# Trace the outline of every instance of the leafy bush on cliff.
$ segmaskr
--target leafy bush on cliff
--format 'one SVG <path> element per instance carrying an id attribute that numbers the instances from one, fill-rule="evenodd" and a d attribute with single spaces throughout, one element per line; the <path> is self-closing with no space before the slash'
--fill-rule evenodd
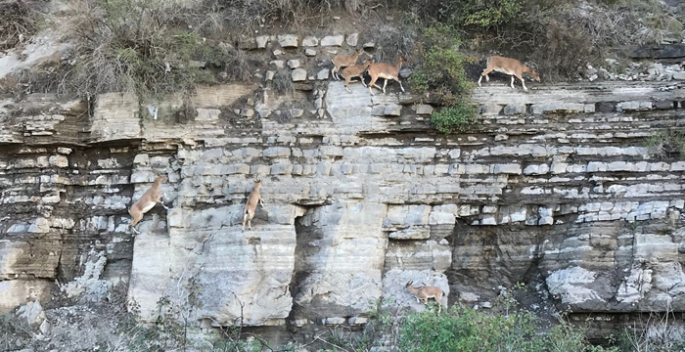
<path id="1" fill-rule="evenodd" d="M 468 78 L 464 66 L 467 60 L 466 56 L 460 52 L 461 41 L 460 37 L 456 31 L 444 24 L 437 24 L 424 29 L 420 40 L 415 44 L 412 61 L 417 63 L 414 71 L 408 80 L 413 92 L 418 95 L 429 93 L 438 97 L 440 104 L 447 107 L 431 115 L 431 121 L 440 132 L 447 133 L 461 132 L 471 123 L 475 114 L 475 109 L 469 104 L 469 96 L 475 85 Z"/>
<path id="2" fill-rule="evenodd" d="M 471 105 L 468 101 L 459 101 L 454 106 L 446 107 L 432 114 L 431 121 L 435 126 L 437 130 L 443 133 L 450 133 L 463 132 L 473 123 L 476 112 L 475 107 Z"/>
<path id="3" fill-rule="evenodd" d="M 522 1 L 514 0 L 467 0 L 463 1 L 444 1 L 442 13 L 450 15 L 443 19 L 455 25 L 463 27 L 469 26 L 482 27 L 493 27 L 513 20 L 519 13 L 521 9 Z"/>
<path id="4" fill-rule="evenodd" d="M 681 128 L 667 128 L 652 135 L 645 140 L 645 145 L 649 148 L 651 153 L 663 157 L 670 155 L 678 155 L 681 159 L 685 159 L 685 131 Z"/>
<path id="5" fill-rule="evenodd" d="M 420 40 L 415 45 L 412 61 L 416 63 L 415 70 L 408 80 L 415 94 L 422 94 L 428 91 L 437 93 L 443 105 L 451 106 L 456 104 L 461 98 L 468 95 L 473 88 L 473 83 L 468 80 L 464 65 L 467 57 L 459 51 L 462 43 L 459 34 L 447 25 L 438 24 L 424 29 Z"/>

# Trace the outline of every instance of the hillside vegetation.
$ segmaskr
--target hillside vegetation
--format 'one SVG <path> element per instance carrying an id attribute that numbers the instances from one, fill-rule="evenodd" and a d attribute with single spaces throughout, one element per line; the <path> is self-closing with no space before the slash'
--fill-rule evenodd
<path id="1" fill-rule="evenodd" d="M 197 84 L 268 83 L 255 72 L 264 72 L 272 54 L 266 50 L 245 52 L 246 38 L 253 39 L 257 34 L 295 33 L 301 36 L 359 31 L 364 41 L 374 41 L 377 51 L 373 55 L 378 62 L 394 60 L 398 54 L 408 58 L 411 73 L 406 80 L 413 94 L 441 107 L 430 117 L 438 132 L 461 133 L 473 122 L 476 111 L 468 99 L 486 56 L 494 53 L 517 58 L 540 71 L 544 82 L 574 80 L 586 64 L 601 65 L 608 56 L 621 60 L 624 46 L 682 40 L 681 10 L 669 8 L 655 0 L 57 0 L 49 1 L 0 0 L 0 52 L 20 51 L 37 33 L 59 31 L 59 39 L 73 43 L 72 53 L 45 64 L 42 69 L 26 70 L 13 77 L 0 79 L 0 95 L 48 92 L 82 97 L 90 101 L 100 93 L 129 91 L 145 99 L 164 97 L 174 93 L 185 97 L 195 92 Z M 527 308 L 509 302 L 483 310 L 457 304 L 437 315 L 431 305 L 424 313 L 372 311 L 359 340 L 336 335 L 335 331 L 311 335 L 306 343 L 331 350 L 368 351 L 379 346 L 387 335 L 403 351 L 678 351 L 685 348 L 685 329 L 668 330 L 670 319 L 667 313 L 664 324 L 656 320 L 654 329 L 663 335 L 647 335 L 639 327 L 616 337 L 611 347 L 592 346 L 585 340 L 583 330 L 564 322 L 549 330 L 549 322 L 522 310 Z M 215 332 L 218 335 L 199 342 L 192 339 L 204 333 L 189 316 L 199 308 L 199 288 L 191 286 L 184 302 L 178 305 L 165 296 L 157 302 L 161 318 L 148 325 L 140 325 L 136 309 L 113 318 L 96 316 L 116 327 L 116 336 L 100 336 L 94 332 L 80 334 L 94 336 L 101 351 L 274 351 L 239 325 Z M 0 350 L 35 347 L 37 351 L 47 349 L 49 341 L 39 341 L 29 328 L 13 321 L 14 315 L 0 315 Z M 682 132 L 668 130 L 649 139 L 649 145 L 660 153 L 685 155 Z M 274 93 L 290 94 L 301 87 L 294 84 L 289 68 L 279 68 L 270 83 Z M 235 160 L 210 156 L 214 151 L 207 151 L 207 158 L 216 158 L 216 164 L 198 164 L 198 171 L 208 165 L 222 167 Z M 503 178 L 493 172 L 464 180 L 464 184 L 486 177 L 500 183 Z M 486 168 L 489 162 L 500 162 L 489 155 L 475 162 Z M 211 148 L 226 152 L 208 142 L 205 149 L 197 148 L 198 156 Z M 152 158 L 168 158 L 154 154 L 162 148 L 151 142 Z M 251 145 L 244 149 L 256 155 L 268 155 Z M 449 153 L 449 166 L 468 158 L 459 159 Z M 136 151 L 131 148 L 130 163 L 137 163 Z M 308 345 L 291 346 L 283 351 L 300 350 Z M 252 109 L 244 117 L 259 120 Z M 247 344 L 240 343 L 247 335 L 255 339 Z M 232 122 L 222 114 L 219 125 Z M 426 166 L 438 159 L 428 156 Z M 670 186 L 647 185 L 664 189 Z"/>
<path id="2" fill-rule="evenodd" d="M 88 0 L 34 1 L 7 0 L 0 3 L 0 9 L 5 20 L 0 26 L 0 50 L 19 50 L 31 36 L 43 29 L 60 33 L 63 41 L 74 42 L 74 52 L 57 63 L 53 62 L 42 70 L 25 71 L 0 81 L 0 93 L 15 95 L 34 92 L 58 92 L 88 99 L 102 93 L 118 91 L 134 92 L 144 98 L 157 98 L 175 93 L 188 97 L 198 84 L 260 81 L 257 70 L 265 68 L 269 58 L 249 59 L 242 49 L 243 39 L 259 34 L 297 33 L 304 35 L 355 31 L 376 43 L 375 61 L 394 61 L 397 54 L 405 56 L 414 72 L 408 79 L 412 92 L 427 97 L 446 108 L 434 115 L 432 120 L 438 130 L 447 133 L 463 131 L 476 113 L 468 98 L 487 56 L 494 53 L 516 58 L 539 71 L 544 82 L 574 80 L 588 63 L 601 67 L 607 57 L 620 57 L 623 45 L 680 41 L 682 29 L 680 10 L 663 5 L 657 0 L 464 0 L 277 0 L 188 0 L 184 1 Z M 281 72 L 274 79 L 273 88 L 279 92 L 287 92 L 293 88 L 286 75 Z"/>
<path id="3" fill-rule="evenodd" d="M 380 60 L 398 53 L 408 56 L 419 71 L 424 54 L 435 61 L 427 60 L 426 71 L 435 71 L 435 65 L 457 64 L 460 70 L 468 60 L 444 57 L 445 51 L 468 52 L 477 60 L 492 52 L 510 56 L 532 64 L 541 72 L 545 81 L 572 79 L 584 65 L 615 53 L 618 48 L 627 43 L 656 43 L 670 38 L 679 41 L 682 29 L 679 12 L 662 5 L 656 0 L 590 0 L 581 2 L 569 0 L 425 0 L 331 0 L 325 1 L 303 0 L 199 0 L 195 1 L 63 0 L 69 10 L 58 19 L 46 14 L 44 1 L 0 1 L 3 22 L 0 26 L 0 50 L 12 50 L 51 21 L 76 42 L 76 56 L 53 79 L 48 88 L 60 87 L 60 92 L 91 96 L 104 92 L 130 90 L 143 94 L 157 94 L 192 91 L 194 84 L 247 80 L 251 78 L 250 66 L 240 52 L 238 40 L 244 34 L 254 35 L 255 30 L 266 32 L 291 31 L 327 31 L 328 19 L 335 15 L 344 17 L 336 23 L 368 33 L 384 51 L 375 56 Z M 453 31 L 451 37 L 459 44 L 430 41 L 430 33 L 422 43 L 421 35 L 430 27 Z M 39 81 L 45 86 L 46 78 L 24 77 L 19 81 Z M 465 87 L 455 86 L 451 93 L 460 95 Z M 450 73 L 450 77 L 460 80 L 463 73 Z M 424 77 L 422 83 L 430 85 L 431 77 Z M 431 52 L 433 46 L 438 46 L 442 53 Z M 381 26 L 389 26 L 392 30 L 380 30 Z M 206 66 L 199 67 L 196 62 L 206 62 Z"/>

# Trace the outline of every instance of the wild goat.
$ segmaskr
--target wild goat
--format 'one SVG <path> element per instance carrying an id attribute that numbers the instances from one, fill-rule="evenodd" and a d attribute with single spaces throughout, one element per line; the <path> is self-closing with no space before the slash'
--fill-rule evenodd
<path id="1" fill-rule="evenodd" d="M 251 229 L 251 221 L 254 217 L 256 208 L 259 203 L 263 208 L 264 203 L 262 198 L 260 194 L 260 189 L 262 185 L 260 180 L 258 179 L 254 181 L 254 187 L 249 195 L 244 209 L 244 213 L 242 225 L 242 230 L 244 232 L 246 221 L 248 225 L 250 231 Z"/>
<path id="2" fill-rule="evenodd" d="M 364 73 L 369 66 L 372 62 L 371 58 L 367 58 L 363 64 L 359 65 L 350 66 L 345 68 L 340 72 L 340 76 L 342 76 L 345 80 L 344 86 L 346 90 L 350 93 L 352 93 L 348 86 L 352 78 L 356 77 L 360 78 L 363 86 L 366 87 L 364 80 Z"/>
<path id="3" fill-rule="evenodd" d="M 394 80 L 398 82 L 403 93 L 405 91 L 398 76 L 402 65 L 406 61 L 401 57 L 399 57 L 396 64 L 384 63 L 374 63 L 369 66 L 367 70 L 371 78 L 371 81 L 368 86 L 371 95 L 375 95 L 374 94 L 371 87 L 375 87 L 380 90 L 382 89 L 375 84 L 378 78 L 382 78 L 386 80 L 385 81 L 382 90 L 385 95 L 385 89 L 387 84 L 390 79 Z"/>
<path id="4" fill-rule="evenodd" d="M 167 211 L 169 208 L 163 204 L 162 200 L 163 194 L 160 189 L 161 182 L 166 182 L 166 177 L 159 175 L 155 178 L 154 184 L 130 207 L 129 212 L 133 219 L 129 226 L 137 233 L 140 233 L 135 229 L 135 225 L 143 218 L 144 214 L 153 208 L 157 204 L 161 204 Z"/>
<path id="5" fill-rule="evenodd" d="M 364 53 L 363 49 L 356 49 L 354 53 L 348 56 L 338 55 L 334 56 L 332 60 L 334 66 L 331 70 L 331 74 L 333 78 L 339 80 L 340 78 L 337 74 L 341 67 L 351 66 L 355 65 L 357 61 L 359 56 Z"/>
<path id="6" fill-rule="evenodd" d="M 515 59 L 498 56 L 492 56 L 487 59 L 486 66 L 478 80 L 478 84 L 480 87 L 483 75 L 489 83 L 489 78 L 488 74 L 493 71 L 500 72 L 511 76 L 511 88 L 514 89 L 514 85 L 515 77 L 519 79 L 522 83 L 524 90 L 528 90 L 526 86 L 522 74 L 528 74 L 536 81 L 540 82 L 540 78 L 538 72 L 532 69 Z"/>
<path id="7" fill-rule="evenodd" d="M 406 289 L 416 296 L 418 303 L 422 299 L 426 305 L 428 302 L 428 298 L 434 298 L 438 304 L 439 309 L 438 314 L 441 310 L 443 292 L 440 288 L 433 286 L 424 286 L 416 289 L 413 285 L 413 280 L 407 283 L 405 287 Z"/>

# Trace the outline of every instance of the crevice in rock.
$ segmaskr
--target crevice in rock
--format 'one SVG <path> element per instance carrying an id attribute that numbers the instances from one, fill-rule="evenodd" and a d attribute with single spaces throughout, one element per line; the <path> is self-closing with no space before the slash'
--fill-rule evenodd
<path id="1" fill-rule="evenodd" d="M 287 319 L 288 323 L 298 326 L 303 324 L 305 319 L 314 320 L 316 317 L 316 313 L 309 311 L 309 309 L 296 303 L 297 298 L 301 293 L 302 287 L 304 283 L 311 274 L 314 268 L 310 268 L 308 262 L 309 257 L 318 253 L 321 249 L 318 245 L 318 241 L 323 239 L 323 234 L 320 228 L 305 221 L 305 218 L 310 215 L 315 211 L 316 207 L 309 207 L 304 215 L 295 218 L 296 243 L 295 252 L 295 262 L 294 269 L 290 285 L 290 290 L 293 301 L 292 311 Z"/>
<path id="2" fill-rule="evenodd" d="M 500 286 L 511 289 L 517 282 L 531 283 L 539 270 L 538 265 L 541 256 L 529 252 L 532 248 L 539 253 L 541 244 L 547 236 L 544 228 L 539 226 L 533 227 L 520 224 L 493 226 L 480 226 L 468 225 L 469 220 L 457 219 L 451 238 L 453 254 L 451 267 L 446 273 L 450 287 L 450 302 L 456 302 L 462 293 L 466 291 L 471 300 L 476 295 L 479 302 L 491 300 L 498 294 Z"/>

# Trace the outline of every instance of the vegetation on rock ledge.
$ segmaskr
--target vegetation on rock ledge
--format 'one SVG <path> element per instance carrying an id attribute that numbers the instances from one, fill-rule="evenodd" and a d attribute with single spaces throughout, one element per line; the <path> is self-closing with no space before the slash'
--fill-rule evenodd
<path id="1" fill-rule="evenodd" d="M 252 78 L 242 52 L 227 43 L 210 43 L 191 27 L 192 16 L 198 14 L 190 9 L 176 6 L 166 6 L 159 1 L 109 0 L 81 0 L 82 4 L 71 24 L 74 35 L 78 40 L 78 55 L 73 68 L 63 83 L 64 91 L 74 91 L 80 96 L 93 96 L 104 92 L 121 91 L 135 92 L 142 97 L 157 96 L 178 92 L 191 93 L 197 84 L 217 82 L 217 77 L 233 81 L 244 81 Z M 213 67 L 221 73 L 217 75 L 205 66 Z"/>
<path id="2" fill-rule="evenodd" d="M 443 24 L 436 24 L 423 30 L 421 38 L 415 45 L 412 59 L 416 63 L 415 70 L 408 79 L 414 93 L 418 95 L 423 95 L 429 92 L 438 96 L 441 105 L 447 107 L 431 115 L 431 121 L 440 132 L 447 133 L 462 132 L 475 116 L 475 110 L 470 104 L 469 96 L 475 85 L 468 79 L 464 64 L 469 60 L 460 50 L 462 43 L 458 32 Z"/>

